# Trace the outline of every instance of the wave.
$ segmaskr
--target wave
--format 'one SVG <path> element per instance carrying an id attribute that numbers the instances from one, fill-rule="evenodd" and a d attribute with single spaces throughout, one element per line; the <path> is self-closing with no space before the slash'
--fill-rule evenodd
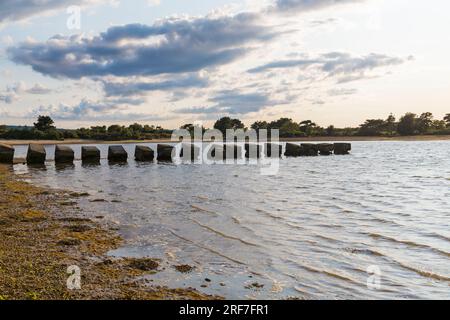
<path id="1" fill-rule="evenodd" d="M 259 247 L 259 245 L 246 241 L 240 238 L 228 235 L 209 226 L 205 225 L 194 219 L 191 219 L 193 222 L 205 229 L 222 237 L 228 239 L 237 241 L 250 246 Z"/>
<path id="2" fill-rule="evenodd" d="M 324 240 L 337 243 L 341 242 L 340 240 L 326 236 L 319 234 L 314 234 L 314 236 L 323 240 Z"/>
<path id="3" fill-rule="evenodd" d="M 402 244 L 413 247 L 421 248 L 430 250 L 438 253 L 445 256 L 450 257 L 450 252 L 447 252 L 437 248 L 429 246 L 429 245 L 422 244 L 407 240 L 402 240 L 387 236 L 375 233 L 369 233 L 368 235 L 372 238 L 377 239 L 381 239 L 392 242 Z"/>
<path id="4" fill-rule="evenodd" d="M 343 250 L 349 253 L 354 254 L 370 255 L 373 256 L 384 257 L 385 255 L 377 251 L 370 249 L 366 249 L 348 248 L 344 248 Z"/>
<path id="5" fill-rule="evenodd" d="M 392 259 L 393 261 L 405 269 L 412 271 L 424 277 L 436 280 L 445 281 L 450 282 L 450 277 L 446 276 L 440 275 L 436 273 L 418 268 L 410 266 L 394 259 Z"/>
<path id="6" fill-rule="evenodd" d="M 235 263 L 242 265 L 246 265 L 246 263 L 228 256 L 221 253 L 220 252 L 210 248 L 197 243 L 196 242 L 184 237 L 179 235 L 174 231 L 170 229 L 168 229 L 169 232 L 176 237 L 192 244 L 200 248 L 210 252 L 228 260 Z"/>
<path id="7" fill-rule="evenodd" d="M 218 213 L 207 209 L 202 208 L 196 205 L 191 205 L 191 208 L 195 210 L 193 211 L 199 212 L 203 212 L 213 214 L 217 216 L 219 215 Z"/>
<path id="8" fill-rule="evenodd" d="M 359 284 L 359 282 L 347 276 L 342 275 L 335 272 L 324 270 L 315 269 L 315 268 L 308 266 L 304 265 L 300 265 L 300 267 L 308 271 L 313 273 L 317 273 L 325 275 L 331 277 L 341 280 L 351 282 L 355 284 Z"/>
<path id="9" fill-rule="evenodd" d="M 277 216 L 271 213 L 261 209 L 255 209 L 255 211 L 259 213 L 263 213 L 266 216 L 276 220 L 284 220 L 283 217 Z"/>
<path id="10" fill-rule="evenodd" d="M 437 233 L 433 233 L 432 236 L 433 237 L 435 237 L 445 241 L 449 241 L 450 243 L 450 237 Z"/>

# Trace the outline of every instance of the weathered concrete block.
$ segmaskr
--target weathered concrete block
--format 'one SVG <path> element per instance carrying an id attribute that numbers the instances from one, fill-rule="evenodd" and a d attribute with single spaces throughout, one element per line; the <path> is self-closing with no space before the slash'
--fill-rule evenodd
<path id="1" fill-rule="evenodd" d="M 261 156 L 262 147 L 258 144 L 252 144 L 246 143 L 245 146 L 245 157 L 248 158 L 254 158 L 259 159 Z"/>
<path id="2" fill-rule="evenodd" d="M 288 157 L 297 157 L 301 156 L 302 149 L 300 146 L 300 145 L 289 143 L 286 144 L 285 156 Z"/>
<path id="3" fill-rule="evenodd" d="M 84 162 L 95 163 L 99 163 L 100 161 L 101 155 L 100 151 L 97 147 L 93 146 L 83 146 L 81 149 L 82 157 L 81 155 L 83 163 Z"/>
<path id="4" fill-rule="evenodd" d="M 144 146 L 136 146 L 135 151 L 135 160 L 141 162 L 150 162 L 154 161 L 154 152 L 150 147 Z"/>
<path id="5" fill-rule="evenodd" d="M 159 144 L 157 147 L 157 160 L 160 162 L 172 162 L 176 155 L 175 147 L 170 145 Z"/>
<path id="6" fill-rule="evenodd" d="M 44 146 L 39 144 L 30 144 L 28 149 L 27 156 L 27 163 L 30 164 L 44 164 L 46 159 L 46 152 Z"/>
<path id="7" fill-rule="evenodd" d="M 110 146 L 108 150 L 108 160 L 112 162 L 126 162 L 128 158 L 128 155 L 123 146 L 119 145 L 115 146 Z"/>
<path id="8" fill-rule="evenodd" d="M 14 159 L 14 155 L 15 149 L 11 146 L 4 144 L 0 144 L 0 163 L 3 163 L 12 164 Z"/>
<path id="9" fill-rule="evenodd" d="M 334 153 L 337 155 L 348 155 L 351 150 L 351 144 L 349 143 L 335 143 L 334 146 Z"/>
<path id="10" fill-rule="evenodd" d="M 70 147 L 62 145 L 56 145 L 55 150 L 55 162 L 58 163 L 73 163 L 74 159 L 74 152 Z"/>
<path id="11" fill-rule="evenodd" d="M 333 144 L 325 143 L 321 143 L 323 144 L 318 144 L 318 148 L 319 148 L 320 155 L 324 156 L 328 156 L 332 154 L 334 150 L 334 146 Z"/>
<path id="12" fill-rule="evenodd" d="M 301 156 L 318 156 L 319 148 L 318 146 L 319 145 L 306 143 L 307 144 L 301 144 Z"/>
<path id="13" fill-rule="evenodd" d="M 265 156 L 268 158 L 272 157 L 277 158 L 278 156 L 278 158 L 282 157 L 283 152 L 283 148 L 281 144 L 271 143 L 266 143 L 265 146 Z"/>
<path id="14" fill-rule="evenodd" d="M 200 154 L 201 150 L 200 147 L 199 147 L 194 144 L 182 144 L 181 152 L 180 153 L 180 157 L 181 157 L 183 161 L 195 161 L 199 159 Z M 190 157 L 189 154 L 189 148 L 190 150 Z"/>

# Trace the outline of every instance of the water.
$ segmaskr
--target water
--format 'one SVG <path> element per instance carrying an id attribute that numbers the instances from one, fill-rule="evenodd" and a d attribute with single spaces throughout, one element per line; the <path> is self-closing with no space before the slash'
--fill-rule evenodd
<path id="1" fill-rule="evenodd" d="M 18 173 L 30 172 L 32 181 L 39 185 L 91 193 L 90 199 L 80 199 L 80 207 L 88 214 L 95 216 L 103 215 L 108 221 L 118 225 L 127 242 L 125 246 L 111 253 L 116 256 L 151 257 L 163 259 L 167 265 L 164 271 L 148 277 L 153 283 L 177 287 L 195 287 L 206 293 L 217 294 L 230 298 L 252 298 L 273 299 L 293 297 L 311 299 L 450 299 L 450 142 L 354 142 L 352 156 L 282 159 L 279 174 L 275 176 L 262 176 L 258 165 L 173 165 L 139 164 L 130 159 L 128 165 L 110 166 L 104 159 L 99 167 L 83 167 L 78 160 L 74 167 L 61 170 L 49 162 L 44 170 L 19 165 L 15 167 Z M 170 266 L 189 263 L 197 268 L 191 274 L 180 274 Z M 380 271 L 380 287 L 368 286 L 367 282 L 376 284 L 377 276 L 367 273 L 368 269 Z M 97 198 L 107 199 L 108 203 L 93 203 L 88 201 Z M 26 147 L 18 147 L 18 156 L 25 155 Z M 127 150 L 133 155 L 134 145 L 127 145 Z M 77 158 L 81 146 L 74 145 Z M 105 157 L 107 146 L 100 146 Z M 54 153 L 48 146 L 48 154 Z"/>

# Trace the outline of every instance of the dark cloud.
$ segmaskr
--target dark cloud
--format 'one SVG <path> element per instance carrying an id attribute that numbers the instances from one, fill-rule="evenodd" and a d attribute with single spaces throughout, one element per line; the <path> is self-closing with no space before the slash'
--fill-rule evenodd
<path id="1" fill-rule="evenodd" d="M 98 3 L 103 1 L 100 0 L 0 0 L 0 24 L 12 21 L 16 21 L 25 19 L 36 15 L 45 13 L 51 11 L 60 9 L 64 9 L 72 5 L 80 5 L 93 4 Z"/>
<path id="2" fill-rule="evenodd" d="M 61 10 L 73 5 L 91 5 L 106 2 L 106 0 L 0 0 L 0 24 L 9 22 L 22 20 L 31 17 L 40 15 L 57 10 Z M 271 6 L 266 11 L 292 13 L 303 11 L 317 10 L 326 7 L 342 4 L 361 2 L 365 0 L 276 0 L 273 6 Z M 147 33 L 155 33 L 154 30 L 148 30 L 146 26 L 140 25 L 132 25 L 136 36 L 146 37 Z M 114 29 L 114 33 L 108 35 L 112 40 L 115 37 L 120 37 L 127 32 L 122 29 Z"/>
<path id="3" fill-rule="evenodd" d="M 259 73 L 278 69 L 295 68 L 316 68 L 321 76 L 330 77 L 337 77 L 339 83 L 349 82 L 369 77 L 366 73 L 377 68 L 399 65 L 413 58 L 410 57 L 406 59 L 373 53 L 359 58 L 347 53 L 333 52 L 318 56 L 316 59 L 298 59 L 278 61 L 272 62 L 249 70 L 250 73 Z"/>
<path id="4" fill-rule="evenodd" d="M 203 88 L 208 86 L 209 82 L 207 78 L 203 78 L 196 74 L 187 74 L 189 75 L 184 75 L 168 80 L 156 82 L 135 82 L 131 81 L 125 82 L 113 82 L 103 81 L 104 91 L 107 96 L 129 96 L 140 95 L 150 91 L 160 91 L 193 88 Z"/>
<path id="5" fill-rule="evenodd" d="M 268 106 L 276 104 L 276 102 L 271 100 L 267 94 L 258 92 L 254 93 L 243 93 L 237 92 L 233 90 L 225 90 L 220 92 L 209 100 L 216 104 L 216 108 L 220 108 L 224 112 L 232 114 L 243 114 L 247 113 L 256 112 Z"/>
<path id="6" fill-rule="evenodd" d="M 278 35 L 269 28 L 259 24 L 257 15 L 251 14 L 239 14 L 234 16 L 210 17 L 205 17 L 194 19 L 167 19 L 150 26 L 134 24 L 110 28 L 104 33 L 92 38 L 55 36 L 44 43 L 40 42 L 27 42 L 8 49 L 9 56 L 16 63 L 31 66 L 35 71 L 54 77 L 63 77 L 77 79 L 84 77 L 92 77 L 113 75 L 118 77 L 139 76 L 146 76 L 192 72 L 198 71 L 204 68 L 216 66 L 228 63 L 242 56 L 250 50 L 245 46 L 255 41 L 266 41 Z"/>
<path id="7" fill-rule="evenodd" d="M 322 61 L 321 60 L 299 59 L 294 59 L 292 60 L 276 61 L 248 70 L 248 72 L 253 73 L 258 73 L 274 69 L 281 69 L 295 67 L 300 67 L 304 66 L 307 67 L 312 65 L 321 63 Z"/>
<path id="8" fill-rule="evenodd" d="M 225 90 L 219 92 L 213 97 L 208 100 L 215 105 L 206 107 L 200 107 L 186 108 L 176 111 L 178 112 L 192 114 L 230 114 L 235 115 L 246 114 L 260 111 L 268 107 L 285 104 L 292 102 L 296 97 L 292 96 L 281 100 L 273 100 L 268 93 L 263 92 L 243 93 L 236 90 Z"/>
<path id="9" fill-rule="evenodd" d="M 321 68 L 331 76 L 342 74 L 348 74 L 359 73 L 375 69 L 375 68 L 389 66 L 402 64 L 406 61 L 401 58 L 388 56 L 383 54 L 374 54 L 374 53 L 361 57 L 354 57 L 347 53 L 334 52 L 323 55 L 324 62 Z"/>

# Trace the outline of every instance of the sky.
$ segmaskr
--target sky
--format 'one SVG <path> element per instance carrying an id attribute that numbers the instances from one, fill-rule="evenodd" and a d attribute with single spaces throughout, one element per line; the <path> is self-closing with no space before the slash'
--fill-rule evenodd
<path id="1" fill-rule="evenodd" d="M 100 125 L 140 123 L 175 128 L 187 123 L 201 122 L 209 128 L 219 117 L 228 116 L 241 119 L 248 125 L 258 120 L 273 120 L 284 117 L 299 121 L 310 119 L 322 126 L 359 126 L 365 119 L 385 118 L 391 113 L 398 117 L 407 112 L 432 112 L 438 119 L 450 112 L 450 23 L 450 2 L 445 0 L 249 0 L 244 1 L 208 0 L 1 0 L 0 5 L 0 124 L 17 125 L 31 125 L 38 115 L 51 115 L 58 127 L 73 128 Z"/>

